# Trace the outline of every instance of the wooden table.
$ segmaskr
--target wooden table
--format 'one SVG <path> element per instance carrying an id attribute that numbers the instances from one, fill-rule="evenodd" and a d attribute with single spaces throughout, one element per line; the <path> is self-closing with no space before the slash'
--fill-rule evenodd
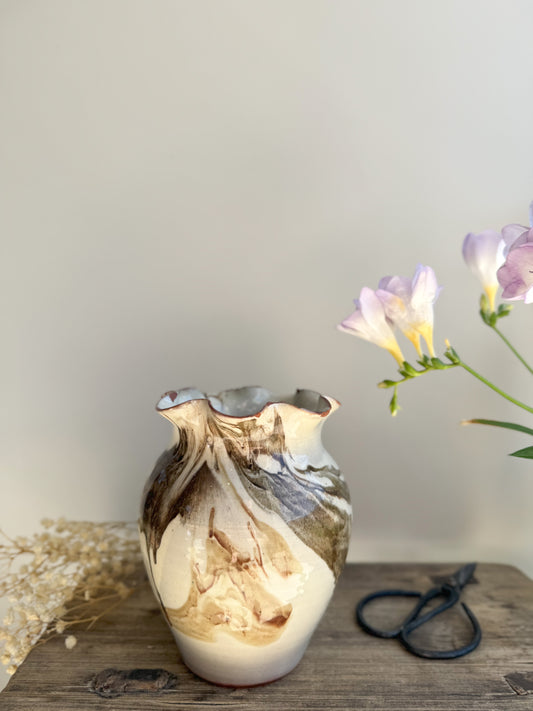
<path id="1" fill-rule="evenodd" d="M 354 622 L 354 606 L 363 595 L 380 588 L 397 587 L 425 590 L 459 567 L 453 564 L 350 564 L 344 570 L 332 601 L 300 665 L 289 675 L 273 684 L 251 688 L 224 688 L 207 683 L 189 672 L 183 664 L 147 583 L 143 583 L 127 601 L 91 630 L 78 633 L 78 645 L 68 652 L 60 638 L 35 648 L 0 695 L 1 711 L 56 711 L 99 710 L 156 711 L 160 709 L 307 709 L 346 709 L 382 711 L 478 711 L 533 711 L 533 581 L 511 566 L 479 564 L 473 582 L 466 587 L 462 596 L 479 618 L 484 633 L 480 647 L 470 655 L 456 660 L 434 661 L 413 657 L 395 640 L 383 640 L 366 635 Z M 163 669 L 176 676 L 174 689 L 126 693 L 116 698 L 104 698 L 89 690 L 90 679 L 106 668 L 129 670 L 138 668 Z M 427 643 L 448 646 L 460 645 L 468 630 L 462 612 L 458 608 L 436 624 Z"/>

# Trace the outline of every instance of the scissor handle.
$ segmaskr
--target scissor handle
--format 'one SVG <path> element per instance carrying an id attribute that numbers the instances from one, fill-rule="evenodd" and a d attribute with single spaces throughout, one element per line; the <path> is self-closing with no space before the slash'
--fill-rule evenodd
<path id="1" fill-rule="evenodd" d="M 456 648 L 448 650 L 428 650 L 412 644 L 409 640 L 410 635 L 422 624 L 435 615 L 429 614 L 415 619 L 400 630 L 398 637 L 403 646 L 410 652 L 420 657 L 430 659 L 452 659 L 461 657 L 476 649 L 480 642 L 482 637 L 481 629 L 478 621 L 474 614 L 465 603 L 460 603 L 467 616 L 473 628 L 473 636 L 469 643 L 460 648 Z M 440 606 L 434 610 L 435 614 L 439 614 L 452 605 L 448 605 L 445 607 Z"/>
<path id="2" fill-rule="evenodd" d="M 477 619 L 471 610 L 463 602 L 461 604 L 473 628 L 473 636 L 469 643 L 460 648 L 442 651 L 425 649 L 412 644 L 409 640 L 410 635 L 419 627 L 434 617 L 455 605 L 459 599 L 459 593 L 455 587 L 446 585 L 433 588 L 423 595 L 417 591 L 392 589 L 371 593 L 360 600 L 356 608 L 356 618 L 358 623 L 366 632 L 381 638 L 398 638 L 404 647 L 410 652 L 420 657 L 430 659 L 449 659 L 461 657 L 474 650 L 479 644 L 481 640 L 481 629 Z M 391 630 L 384 630 L 376 628 L 369 624 L 365 618 L 363 611 L 367 604 L 376 599 L 385 597 L 419 597 L 418 601 L 413 609 L 399 626 Z M 425 606 L 433 599 L 443 596 L 447 598 L 443 602 L 424 614 L 420 614 Z"/>
<path id="3" fill-rule="evenodd" d="M 358 603 L 356 609 L 356 619 L 358 623 L 364 631 L 377 637 L 388 639 L 398 637 L 403 629 L 406 622 L 411 619 L 412 613 L 409 614 L 407 619 L 402 622 L 400 626 L 391 630 L 384 630 L 376 628 L 369 624 L 365 618 L 363 612 L 364 608 L 371 602 L 376 599 L 387 597 L 416 597 L 421 598 L 422 594 L 418 591 L 394 589 L 390 589 L 371 593 L 362 598 Z"/>
<path id="4" fill-rule="evenodd" d="M 443 585 L 435 587 L 425 593 L 420 595 L 420 599 L 409 615 L 404 621 L 402 628 L 410 633 L 439 614 L 452 607 L 459 601 L 459 593 L 457 589 L 444 583 Z M 426 605 L 434 599 L 440 597 L 445 598 L 443 602 L 426 612 L 425 614 L 421 614 Z"/>

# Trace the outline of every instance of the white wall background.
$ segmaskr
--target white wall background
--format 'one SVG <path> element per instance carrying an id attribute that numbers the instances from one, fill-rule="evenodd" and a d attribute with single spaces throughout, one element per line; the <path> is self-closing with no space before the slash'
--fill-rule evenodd
<path id="1" fill-rule="evenodd" d="M 374 387 L 379 380 L 395 375 L 395 363 L 385 351 L 335 331 L 363 284 L 375 287 L 382 274 L 412 274 L 417 262 L 433 265 L 444 288 L 436 308 L 436 343 L 441 353 L 448 337 L 466 360 L 525 401 L 533 401 L 532 381 L 477 316 L 479 288 L 461 261 L 461 242 L 466 232 L 527 220 L 527 206 L 533 195 L 533 3 L 529 0 L 193 0 L 1 0 L 0 5 L 0 121 L 2 364 L 1 526 L 12 535 L 34 530 L 43 516 L 82 519 L 135 519 L 142 485 L 170 435 L 169 425 L 153 411 L 160 392 L 193 384 L 211 392 L 246 384 L 260 384 L 279 392 L 305 386 L 337 397 L 344 405 L 327 426 L 325 441 L 349 480 L 356 510 L 350 560 L 474 560 L 512 563 L 533 574 L 533 466 L 505 454 L 529 443 L 520 434 L 458 425 L 462 418 L 477 416 L 529 421 L 462 371 L 433 374 L 402 389 L 402 413 L 393 420 L 386 409 L 389 394 Z M 503 328 L 533 358 L 532 307 L 519 305 Z"/>

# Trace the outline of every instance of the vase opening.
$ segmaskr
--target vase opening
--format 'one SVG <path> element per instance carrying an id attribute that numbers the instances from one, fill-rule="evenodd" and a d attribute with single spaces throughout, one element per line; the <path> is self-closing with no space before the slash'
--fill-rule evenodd
<path id="1" fill-rule="evenodd" d="M 314 391 L 305 389 L 297 389 L 294 394 L 279 396 L 265 388 L 253 386 L 234 389 L 228 389 L 216 395 L 208 395 L 193 387 L 185 388 L 178 391 L 169 391 L 162 396 L 157 405 L 157 410 L 161 411 L 180 406 L 185 403 L 197 400 L 207 400 L 211 408 L 217 413 L 232 417 L 250 417 L 260 414 L 268 405 L 281 404 L 287 404 L 320 415 L 324 415 L 339 406 L 337 401 L 325 397 Z"/>

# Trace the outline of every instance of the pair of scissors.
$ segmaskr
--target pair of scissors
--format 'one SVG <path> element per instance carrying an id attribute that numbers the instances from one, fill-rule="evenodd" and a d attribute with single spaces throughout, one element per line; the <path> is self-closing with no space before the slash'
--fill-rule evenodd
<path id="1" fill-rule="evenodd" d="M 469 643 L 459 649 L 443 650 L 428 650 L 412 644 L 409 639 L 410 635 L 422 625 L 452 607 L 458 602 L 463 588 L 472 577 L 476 566 L 474 562 L 462 567 L 440 585 L 433 588 L 425 593 L 409 590 L 384 590 L 372 593 L 360 600 L 356 608 L 356 619 L 360 626 L 368 633 L 381 638 L 397 638 L 406 649 L 417 656 L 429 659 L 450 659 L 463 656 L 474 650 L 479 644 L 481 640 L 481 630 L 478 620 L 466 604 L 460 602 L 472 626 L 473 634 Z M 399 626 L 390 630 L 383 630 L 374 627 L 367 622 L 363 613 L 365 607 L 374 600 L 386 597 L 418 597 L 419 599 L 413 609 Z M 428 603 L 437 598 L 443 598 L 443 602 L 423 614 L 424 609 Z"/>

